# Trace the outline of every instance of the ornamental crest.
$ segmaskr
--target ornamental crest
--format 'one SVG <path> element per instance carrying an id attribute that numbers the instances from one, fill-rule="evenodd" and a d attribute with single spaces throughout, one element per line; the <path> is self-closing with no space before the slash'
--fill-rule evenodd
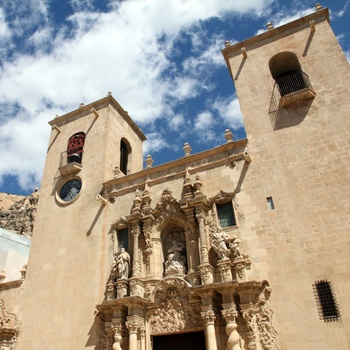
<path id="1" fill-rule="evenodd" d="M 173 277 L 167 277 L 156 286 L 154 293 L 154 301 L 158 308 L 155 308 L 148 311 L 147 315 L 148 321 L 152 335 L 166 334 L 184 331 L 198 331 L 203 329 L 202 325 L 200 304 L 189 304 L 189 284 L 182 279 Z"/>

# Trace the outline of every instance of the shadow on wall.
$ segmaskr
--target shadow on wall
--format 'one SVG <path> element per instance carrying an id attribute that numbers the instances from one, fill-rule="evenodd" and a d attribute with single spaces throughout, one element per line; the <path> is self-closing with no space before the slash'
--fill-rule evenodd
<path id="1" fill-rule="evenodd" d="M 300 124 L 305 118 L 311 106 L 313 100 L 310 100 L 291 105 L 283 108 L 279 106 L 279 102 L 276 99 L 274 95 L 272 95 L 268 114 L 270 119 L 271 124 L 274 130 L 277 130 L 294 126 Z"/>

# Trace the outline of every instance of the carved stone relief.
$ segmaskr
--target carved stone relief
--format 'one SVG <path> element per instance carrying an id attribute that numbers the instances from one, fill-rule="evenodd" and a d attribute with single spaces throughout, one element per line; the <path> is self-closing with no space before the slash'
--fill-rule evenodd
<path id="1" fill-rule="evenodd" d="M 171 277 L 167 277 L 159 283 L 155 289 L 154 300 L 158 307 L 154 309 L 149 310 L 146 317 L 147 317 L 150 328 L 151 335 L 167 334 L 186 330 L 187 331 L 197 331 L 202 330 L 201 309 L 199 304 L 189 304 L 189 293 L 188 284 L 183 279 Z"/>
<path id="2" fill-rule="evenodd" d="M 279 350 L 276 344 L 277 336 L 278 334 L 272 324 L 272 317 L 273 313 L 269 306 L 270 302 L 269 300 L 271 292 L 271 288 L 266 285 L 258 298 L 258 303 L 259 311 L 256 317 L 256 320 L 259 333 L 260 340 L 262 344 L 264 349 L 269 350 Z"/>
<path id="3" fill-rule="evenodd" d="M 17 319 L 16 315 L 8 312 L 6 309 L 4 301 L 0 298 L 0 349 L 5 350 L 12 350 L 16 349 L 19 333 L 20 327 L 20 323 Z"/>
<path id="4" fill-rule="evenodd" d="M 187 272 L 186 245 L 184 232 L 181 228 L 175 227 L 168 232 L 163 235 L 163 246 L 165 258 L 164 275 L 183 275 Z"/>

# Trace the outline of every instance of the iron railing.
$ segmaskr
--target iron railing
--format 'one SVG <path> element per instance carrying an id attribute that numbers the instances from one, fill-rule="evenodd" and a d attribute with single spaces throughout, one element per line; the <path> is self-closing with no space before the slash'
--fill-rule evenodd
<path id="1" fill-rule="evenodd" d="M 306 88 L 311 88 L 311 86 L 308 75 L 301 71 L 297 71 L 281 77 L 275 79 L 275 88 L 277 87 L 279 93 L 281 97 L 285 96 L 294 92 L 302 90 Z"/>

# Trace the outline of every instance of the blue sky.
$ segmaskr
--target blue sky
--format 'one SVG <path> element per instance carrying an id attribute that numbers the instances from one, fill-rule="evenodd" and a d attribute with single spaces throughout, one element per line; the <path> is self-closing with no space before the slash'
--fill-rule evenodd
<path id="1" fill-rule="evenodd" d="M 40 184 L 50 130 L 48 120 L 77 108 L 81 102 L 86 104 L 106 96 L 109 90 L 149 138 L 144 147 L 145 156 L 150 153 L 155 161 L 154 166 L 182 157 L 184 143 L 189 141 L 194 153 L 217 146 L 225 142 L 224 130 L 230 128 L 236 139 L 244 138 L 245 134 L 233 83 L 221 54 L 225 41 L 238 42 L 266 30 L 266 23 L 270 21 L 275 27 L 315 11 L 315 2 L 307 0 L 278 1 L 274 0 L 123 0 L 33 0 L 23 1 L 1 0 L 0 8 L 0 192 L 23 194 L 31 193 Z M 328 1 L 321 2 L 321 6 L 330 8 L 332 27 L 350 62 L 350 0 Z"/>

